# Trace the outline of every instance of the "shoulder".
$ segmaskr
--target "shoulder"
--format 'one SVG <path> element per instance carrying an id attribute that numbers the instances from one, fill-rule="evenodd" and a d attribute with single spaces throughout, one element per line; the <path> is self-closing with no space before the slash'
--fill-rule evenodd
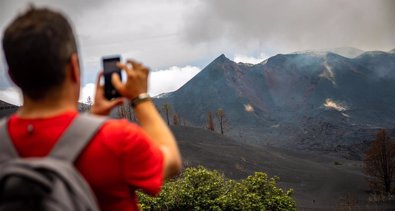
<path id="1" fill-rule="evenodd" d="M 100 129 L 101 132 L 112 133 L 110 134 L 125 133 L 135 133 L 140 131 L 141 129 L 139 126 L 124 119 L 110 119 L 106 120 Z"/>
<path id="2" fill-rule="evenodd" d="M 115 137 L 124 137 L 137 136 L 141 133 L 143 133 L 142 128 L 139 127 L 139 126 L 124 119 L 107 119 L 103 124 L 98 130 L 98 134 L 106 136 Z"/>
<path id="3" fill-rule="evenodd" d="M 134 147 L 146 143 L 151 143 L 150 139 L 146 133 L 145 133 L 141 127 L 124 119 L 107 119 L 98 131 L 96 137 L 106 144 L 111 146 L 118 151 L 120 150 L 124 150 L 127 148 Z"/>

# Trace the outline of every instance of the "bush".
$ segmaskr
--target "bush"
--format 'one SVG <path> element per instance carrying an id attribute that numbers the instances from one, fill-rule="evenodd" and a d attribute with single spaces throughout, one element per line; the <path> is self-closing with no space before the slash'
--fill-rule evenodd
<path id="1" fill-rule="evenodd" d="M 151 197 L 139 192 L 140 208 L 143 210 L 271 210 L 275 211 L 280 210 L 295 210 L 295 201 L 291 197 L 293 192 L 292 189 L 285 192 L 276 186 L 279 177 L 269 178 L 266 173 L 258 172 L 238 182 L 224 177 L 224 175 L 216 171 L 210 171 L 203 167 L 187 168 L 177 179 L 167 182 L 163 187 L 162 191 L 158 197 Z"/>

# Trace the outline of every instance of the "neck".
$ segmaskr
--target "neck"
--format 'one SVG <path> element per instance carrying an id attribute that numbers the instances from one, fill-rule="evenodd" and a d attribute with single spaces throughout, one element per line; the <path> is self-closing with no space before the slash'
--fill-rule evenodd
<path id="1" fill-rule="evenodd" d="M 34 101 L 29 98 L 25 96 L 23 98 L 24 102 L 22 107 L 17 112 L 18 116 L 25 118 L 44 118 L 58 115 L 65 112 L 72 110 L 77 111 L 78 107 L 77 108 L 78 104 L 69 98 L 54 97 L 42 99 L 43 100 Z"/>

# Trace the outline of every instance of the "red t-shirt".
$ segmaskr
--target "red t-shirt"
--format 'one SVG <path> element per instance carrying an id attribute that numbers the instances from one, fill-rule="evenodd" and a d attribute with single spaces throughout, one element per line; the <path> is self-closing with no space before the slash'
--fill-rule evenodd
<path id="1" fill-rule="evenodd" d="M 100 129 L 76 161 L 75 164 L 76 167 L 89 184 L 95 194 L 101 210 L 104 211 L 113 211 L 117 210 L 124 211 L 138 210 L 137 203 L 137 199 L 134 190 L 141 189 L 152 195 L 157 194 L 160 190 L 162 184 L 163 170 L 163 155 L 159 148 L 155 146 L 141 128 L 124 120 L 108 120 Z M 77 111 L 70 111 L 54 117 L 38 119 L 24 119 L 15 115 L 11 117 L 8 125 L 10 136 L 18 152 L 21 157 L 40 157 L 48 155 L 54 145 L 68 126 L 77 115 Z M 28 125 L 33 125 L 33 131 L 28 133 Z"/>

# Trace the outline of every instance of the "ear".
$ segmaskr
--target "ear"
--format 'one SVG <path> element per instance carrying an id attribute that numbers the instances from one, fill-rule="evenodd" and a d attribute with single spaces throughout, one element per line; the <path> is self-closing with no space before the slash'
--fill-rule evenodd
<path id="1" fill-rule="evenodd" d="M 80 73 L 79 62 L 78 55 L 75 53 L 73 53 L 70 58 L 70 69 L 71 79 L 74 81 L 72 82 L 80 83 Z"/>

